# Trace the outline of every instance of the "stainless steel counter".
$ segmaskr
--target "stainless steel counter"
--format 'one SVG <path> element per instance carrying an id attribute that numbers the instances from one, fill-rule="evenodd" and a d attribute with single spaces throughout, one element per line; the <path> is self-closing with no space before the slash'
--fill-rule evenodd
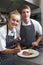
<path id="1" fill-rule="evenodd" d="M 15 54 L 14 59 L 15 65 L 43 65 L 43 48 L 40 48 L 39 53 L 40 53 L 38 57 L 32 58 L 27 58 L 29 59 L 19 57 L 16 55 Z"/>

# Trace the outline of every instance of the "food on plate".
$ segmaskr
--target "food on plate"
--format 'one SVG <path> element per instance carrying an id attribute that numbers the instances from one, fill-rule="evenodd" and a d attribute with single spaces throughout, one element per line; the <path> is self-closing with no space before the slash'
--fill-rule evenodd
<path id="1" fill-rule="evenodd" d="M 24 52 L 21 54 L 28 56 L 30 54 L 26 51 L 22 51 Z"/>
<path id="2" fill-rule="evenodd" d="M 30 55 L 34 53 L 33 52 L 32 50 L 28 50 L 28 52 Z"/>
<path id="3" fill-rule="evenodd" d="M 31 50 L 26 50 L 28 51 L 23 51 L 23 53 L 21 54 L 28 56 L 28 55 L 32 55 L 33 53 L 33 51 Z"/>

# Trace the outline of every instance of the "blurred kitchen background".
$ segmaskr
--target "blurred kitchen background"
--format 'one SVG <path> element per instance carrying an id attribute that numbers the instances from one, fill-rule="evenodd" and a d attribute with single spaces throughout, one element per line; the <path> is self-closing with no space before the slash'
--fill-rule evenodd
<path id="1" fill-rule="evenodd" d="M 32 18 L 38 21 L 39 21 L 43 28 L 43 5 L 42 7 L 43 3 L 43 0 L 0 0 L 0 26 L 1 26 L 5 24 L 6 24 L 6 18 L 9 12 L 13 10 L 18 9 L 19 12 L 21 7 L 21 6 L 25 4 L 29 5 L 31 7 L 32 11 L 31 19 Z"/>

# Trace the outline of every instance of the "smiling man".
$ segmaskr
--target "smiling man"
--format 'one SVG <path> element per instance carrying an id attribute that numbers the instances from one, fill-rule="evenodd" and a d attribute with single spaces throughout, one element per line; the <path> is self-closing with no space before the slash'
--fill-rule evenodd
<path id="1" fill-rule="evenodd" d="M 40 41 L 42 40 L 42 27 L 39 22 L 35 20 L 30 18 L 31 14 L 31 8 L 27 5 L 23 5 L 23 7 L 21 9 L 21 18 L 22 16 L 21 25 L 20 33 L 21 39 L 21 46 L 23 47 L 27 47 L 28 48 L 32 46 L 35 47 L 33 46 L 38 46 Z M 36 40 L 36 35 L 38 32 L 38 36 Z"/>

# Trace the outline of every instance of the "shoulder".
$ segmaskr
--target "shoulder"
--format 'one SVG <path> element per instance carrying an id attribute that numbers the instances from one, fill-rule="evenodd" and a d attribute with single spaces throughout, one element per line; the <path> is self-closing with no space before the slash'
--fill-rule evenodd
<path id="1" fill-rule="evenodd" d="M 6 25 L 2 26 L 1 25 L 0 30 L 2 30 L 6 28 Z"/>
<path id="2" fill-rule="evenodd" d="M 40 22 L 33 19 L 31 19 L 31 20 L 33 24 L 33 25 L 37 27 L 38 25 L 40 28 L 41 24 L 39 23 Z"/>
<path id="3" fill-rule="evenodd" d="M 1 27 L 0 28 L 0 34 L 4 34 L 6 31 L 6 25 L 5 25 Z"/>
<path id="4" fill-rule="evenodd" d="M 34 26 L 35 30 L 35 32 L 37 32 L 42 35 L 42 28 L 41 24 L 37 21 L 33 19 L 31 19 L 32 22 Z"/>
<path id="5" fill-rule="evenodd" d="M 31 19 L 32 23 L 35 24 L 39 24 L 39 22 L 33 19 Z"/>

